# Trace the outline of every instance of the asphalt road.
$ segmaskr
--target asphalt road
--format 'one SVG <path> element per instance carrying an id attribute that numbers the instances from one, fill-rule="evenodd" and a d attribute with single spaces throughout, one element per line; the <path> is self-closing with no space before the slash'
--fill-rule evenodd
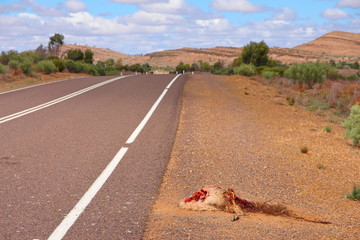
<path id="1" fill-rule="evenodd" d="M 140 239 L 143 233 L 149 212 L 156 196 L 168 161 L 176 130 L 181 104 L 181 97 L 185 76 L 180 76 L 169 88 L 169 84 L 176 75 L 138 75 L 119 79 L 85 92 L 81 90 L 109 80 L 115 77 L 100 77 L 76 79 L 34 87 L 0 95 L 0 239 L 47 239 L 57 229 L 83 197 L 108 165 L 122 148 L 127 150 L 125 154 L 108 179 L 99 189 L 90 202 L 75 221 L 68 229 L 63 239 Z M 68 95 L 75 92 L 80 94 L 42 109 L 11 119 L 5 117 Z M 161 101 L 138 136 L 132 144 L 128 139 L 149 112 L 160 96 L 164 96 Z"/>

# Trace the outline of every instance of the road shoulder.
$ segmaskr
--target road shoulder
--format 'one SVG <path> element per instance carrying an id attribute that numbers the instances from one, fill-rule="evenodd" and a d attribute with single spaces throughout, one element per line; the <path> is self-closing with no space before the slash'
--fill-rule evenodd
<path id="1" fill-rule="evenodd" d="M 281 96 L 273 89 L 248 78 L 238 77 L 224 77 L 208 75 L 196 75 L 190 77 L 184 88 L 183 107 L 170 161 L 162 183 L 159 196 L 152 210 L 143 239 L 317 239 L 321 238 L 334 239 L 356 239 L 359 233 L 360 211 L 358 203 L 344 198 L 345 194 L 351 191 L 353 183 L 360 182 L 358 174 L 360 163 L 359 150 L 351 147 L 342 137 L 343 128 L 332 124 L 332 133 L 326 133 L 323 128 L 330 124 L 320 117 L 306 111 L 301 106 L 291 106 L 286 103 L 285 97 Z M 231 187 L 243 198 L 254 201 L 270 201 L 282 203 L 299 216 L 314 219 L 333 222 L 329 225 L 311 223 L 288 218 L 271 216 L 257 213 L 249 214 L 234 223 L 230 221 L 232 214 L 224 212 L 195 212 L 179 209 L 178 202 L 203 186 Z M 301 154 L 300 149 L 303 145 L 309 148 L 309 154 Z M 324 169 L 319 168 L 320 163 Z"/>

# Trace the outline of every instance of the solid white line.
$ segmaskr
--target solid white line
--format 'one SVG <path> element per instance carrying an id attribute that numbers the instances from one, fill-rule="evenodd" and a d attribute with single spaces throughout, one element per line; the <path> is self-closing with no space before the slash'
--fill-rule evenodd
<path id="1" fill-rule="evenodd" d="M 180 75 L 177 75 L 167 86 L 163 92 L 154 104 L 141 122 L 138 126 L 134 131 L 126 142 L 126 144 L 130 144 L 133 143 L 144 127 L 156 109 L 165 95 L 166 95 L 167 91 Z"/>
<path id="2" fill-rule="evenodd" d="M 125 155 L 129 147 L 122 147 L 100 175 L 91 186 L 75 206 L 70 212 L 63 220 L 60 224 L 49 237 L 48 240 L 61 240 L 76 221 L 77 219 L 88 205 L 110 176 Z M 126 143 L 128 144 L 133 142 L 141 131 L 155 110 L 156 108 L 171 86 L 180 75 L 177 75 L 167 86 L 163 92 L 154 104 L 144 119 L 134 131 Z"/>
<path id="3" fill-rule="evenodd" d="M 15 89 L 6 91 L 5 92 L 1 92 L 0 95 L 4 95 L 5 94 L 14 92 L 36 87 L 46 85 L 57 83 L 64 82 L 62 81 L 74 80 L 83 78 L 85 77 L 78 77 L 76 78 L 71 78 L 60 80 L 53 81 L 44 83 L 41 83 L 25 87 Z"/>
<path id="4" fill-rule="evenodd" d="M 37 106 L 18 112 L 4 117 L 0 118 L 0 124 L 4 123 L 9 121 L 20 117 L 31 113 L 48 107 L 64 101 L 84 93 L 89 91 L 107 84 L 125 77 L 127 76 L 124 76 L 120 77 L 114 78 L 91 86 L 73 93 L 67 95 L 56 99 Z"/>
<path id="5" fill-rule="evenodd" d="M 112 160 L 103 171 L 91 186 L 79 201 L 66 217 L 63 220 L 60 224 L 49 237 L 48 240 L 59 240 L 63 238 L 67 232 L 75 222 L 94 197 L 104 184 L 110 176 L 127 152 L 128 148 L 122 147 Z"/>

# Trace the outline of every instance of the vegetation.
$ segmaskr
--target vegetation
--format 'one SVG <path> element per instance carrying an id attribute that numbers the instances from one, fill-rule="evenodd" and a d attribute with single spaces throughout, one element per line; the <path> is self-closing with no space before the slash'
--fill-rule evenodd
<path id="1" fill-rule="evenodd" d="M 288 78 L 293 79 L 293 84 L 297 83 L 302 89 L 304 82 L 310 88 L 311 88 L 317 83 L 321 83 L 325 80 L 326 76 L 327 69 L 327 65 L 323 63 L 318 62 L 316 63 L 312 63 L 308 62 L 308 63 L 295 64 L 291 65 L 289 69 L 285 71 L 284 76 Z"/>
<path id="2" fill-rule="evenodd" d="M 353 189 L 353 191 L 349 194 L 346 195 L 346 199 L 347 198 L 354 200 L 360 200 L 360 187 L 358 186 L 354 186 Z"/>
<path id="3" fill-rule="evenodd" d="M 360 105 L 355 105 L 351 107 L 351 111 L 349 116 L 343 124 L 346 129 L 344 136 L 347 138 L 352 139 L 354 147 L 355 146 L 359 146 L 360 140 Z"/>
<path id="4" fill-rule="evenodd" d="M 3 74 L 7 72 L 7 69 L 5 65 L 4 67 L 4 65 L 0 63 L 0 74 Z"/>
<path id="5" fill-rule="evenodd" d="M 302 154 L 303 152 L 304 154 L 308 153 L 308 149 L 305 145 L 303 148 L 302 146 L 300 150 Z"/>
<path id="6" fill-rule="evenodd" d="M 246 64 L 244 63 L 239 66 L 240 67 L 235 67 L 234 70 L 234 74 L 236 74 L 246 76 L 252 76 L 257 74 L 255 66 L 251 64 Z"/>
<path id="7" fill-rule="evenodd" d="M 249 64 L 251 64 L 257 67 L 259 66 L 263 66 L 267 65 L 269 61 L 268 56 L 269 48 L 267 44 L 263 41 L 259 42 L 261 43 L 251 42 L 248 45 L 244 46 L 241 56 L 242 63 Z"/>
<path id="8" fill-rule="evenodd" d="M 325 131 L 328 133 L 330 133 L 332 129 L 331 126 L 325 126 Z"/>
<path id="9" fill-rule="evenodd" d="M 55 65 L 52 61 L 48 60 L 43 60 L 37 63 L 35 69 L 36 67 L 37 71 L 47 74 L 48 74 L 58 71 L 57 67 Z"/>

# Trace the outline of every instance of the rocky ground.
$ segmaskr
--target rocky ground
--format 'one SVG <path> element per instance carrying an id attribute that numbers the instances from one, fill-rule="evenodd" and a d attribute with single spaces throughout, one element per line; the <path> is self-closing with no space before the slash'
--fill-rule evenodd
<path id="1" fill-rule="evenodd" d="M 289 106 L 284 96 L 278 94 L 276 90 L 248 78 L 238 76 L 226 77 L 207 75 L 195 75 L 190 77 L 184 88 L 183 106 L 179 126 L 170 161 L 161 188 L 159 196 L 153 208 L 143 239 L 360 239 L 360 203 L 344 198 L 346 194 L 351 192 L 354 184 L 360 184 L 360 149 L 352 147 L 350 143 L 342 137 L 344 130 L 341 126 L 335 125 L 299 106 Z M 231 187 L 240 197 L 253 201 L 279 203 L 286 205 L 295 215 L 308 219 L 332 222 L 328 225 L 304 221 L 292 218 L 265 215 L 260 213 L 249 213 L 234 222 L 230 221 L 233 215 L 226 212 L 198 212 L 185 210 L 178 207 L 178 202 L 204 186 Z M 306 155 L 299 150 L 303 147 L 307 147 L 309 151 Z M 325 126 L 331 126 L 331 133 L 324 131 Z"/>

